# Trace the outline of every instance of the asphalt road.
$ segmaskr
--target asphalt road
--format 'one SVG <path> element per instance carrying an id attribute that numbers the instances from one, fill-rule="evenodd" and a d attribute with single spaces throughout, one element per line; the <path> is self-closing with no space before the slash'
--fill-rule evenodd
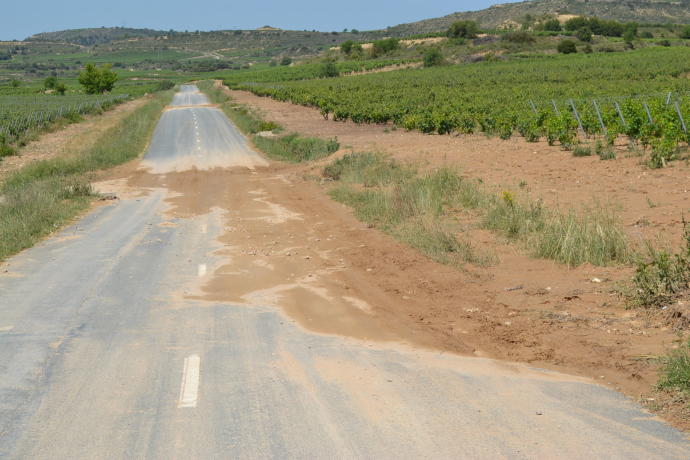
<path id="1" fill-rule="evenodd" d="M 166 190 L 158 189 L 99 208 L 60 234 L 11 259 L 0 277 L 0 458 L 42 459 L 341 458 L 622 458 L 690 459 L 690 449 L 684 435 L 646 413 L 621 395 L 581 379 L 509 364 L 413 349 L 402 345 L 366 343 L 340 337 L 307 333 L 277 309 L 191 300 L 171 293 L 183 292 L 207 274 L 224 223 L 220 212 L 175 220 L 173 228 L 164 214 Z M 184 87 L 174 100 L 178 107 L 164 113 L 145 160 L 152 170 L 223 164 L 258 164 L 262 161 L 216 108 L 188 106 L 209 104 L 193 87 Z"/>

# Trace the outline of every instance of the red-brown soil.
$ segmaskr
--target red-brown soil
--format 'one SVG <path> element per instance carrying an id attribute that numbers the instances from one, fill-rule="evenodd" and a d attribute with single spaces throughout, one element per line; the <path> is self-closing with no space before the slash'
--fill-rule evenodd
<path id="1" fill-rule="evenodd" d="M 318 231 L 319 238 L 329 235 L 341 243 L 337 255 L 348 262 L 348 272 L 366 287 L 360 295 L 385 322 L 414 330 L 423 343 L 445 350 L 524 362 L 593 378 L 636 398 L 656 398 L 651 390 L 657 379 L 657 358 L 680 343 L 680 334 L 666 316 L 627 308 L 615 288 L 630 279 L 632 267 L 597 267 L 586 265 L 572 270 L 551 261 L 533 259 L 522 249 L 488 232 L 472 231 L 473 245 L 488 248 L 499 256 L 500 264 L 486 268 L 468 266 L 464 271 L 440 265 L 357 221 L 348 208 L 334 202 L 325 193 L 330 185 L 314 181 L 325 162 L 303 166 L 274 165 L 273 169 L 289 181 L 267 181 L 265 188 L 271 200 L 304 217 L 297 227 Z M 531 195 L 552 206 L 581 208 L 592 205 L 595 200 L 618 207 L 620 216 L 632 241 L 657 238 L 672 246 L 677 244 L 682 233 L 682 216 L 690 211 L 690 169 L 685 162 L 678 162 L 663 170 L 651 170 L 642 165 L 640 157 L 626 157 L 624 146 L 619 148 L 617 160 L 602 161 L 597 157 L 579 158 L 545 143 L 528 143 L 518 138 L 506 141 L 479 136 L 440 136 L 392 130 L 390 126 L 360 125 L 325 120 L 316 110 L 263 98 L 244 92 L 230 91 L 236 101 L 259 109 L 267 120 L 276 121 L 290 131 L 321 137 L 338 137 L 345 151 L 380 151 L 405 161 L 422 161 L 432 167 L 447 165 L 459 167 L 464 175 L 482 179 L 486 184 L 518 190 L 518 182 L 525 181 Z M 688 418 L 674 417 L 678 426 L 690 427 Z M 666 415 L 674 419 L 673 410 L 669 405 Z"/>

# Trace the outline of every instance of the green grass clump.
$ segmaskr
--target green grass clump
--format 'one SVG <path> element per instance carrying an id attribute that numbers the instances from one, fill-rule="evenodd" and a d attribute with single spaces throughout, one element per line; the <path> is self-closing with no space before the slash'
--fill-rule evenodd
<path id="1" fill-rule="evenodd" d="M 317 160 L 330 155 L 339 149 L 339 144 L 337 139 L 332 139 L 326 140 L 318 138 L 306 138 L 294 133 L 283 136 L 277 137 L 254 136 L 253 141 L 257 148 L 264 152 L 271 158 L 283 161 L 296 162 L 300 162 Z"/>
<path id="2" fill-rule="evenodd" d="M 572 153 L 574 157 L 584 157 L 591 156 L 592 154 L 592 149 L 588 146 L 578 145 L 573 151 Z"/>
<path id="3" fill-rule="evenodd" d="M 8 145 L 0 140 L 0 158 L 13 155 L 17 152 L 15 150 L 12 146 Z"/>
<path id="4" fill-rule="evenodd" d="M 455 170 L 444 168 L 420 175 L 417 170 L 380 155 L 367 153 L 348 155 L 333 162 L 324 169 L 324 176 L 340 182 L 330 193 L 337 200 L 354 207 L 358 217 L 371 225 L 376 226 L 441 262 L 456 264 L 463 262 L 485 264 L 494 258 L 480 254 L 457 236 L 457 225 L 452 225 L 454 211 L 473 208 L 483 214 L 482 227 L 495 231 L 529 248 L 534 256 L 558 261 L 569 266 L 576 266 L 586 262 L 598 265 L 631 261 L 632 253 L 621 225 L 611 209 L 599 206 L 581 212 L 569 211 L 564 212 L 547 209 L 540 202 L 519 198 L 507 191 L 498 196 L 485 189 L 480 183 L 460 177 Z"/>
<path id="5" fill-rule="evenodd" d="M 89 182 L 88 173 L 120 164 L 136 157 L 143 152 L 163 109 L 171 97 L 171 93 L 161 93 L 146 104 L 133 112 L 112 128 L 106 131 L 95 145 L 85 150 L 75 152 L 68 157 L 45 160 L 32 163 L 9 175 L 0 185 L 0 260 L 31 246 L 46 235 L 62 226 L 87 207 L 93 195 Z"/>
<path id="6" fill-rule="evenodd" d="M 484 227 L 499 232 L 510 238 L 522 241 L 535 257 L 555 260 L 569 266 L 577 266 L 587 262 L 600 266 L 613 262 L 628 262 L 632 254 L 621 225 L 612 210 L 598 205 L 583 212 L 568 211 L 564 212 L 547 209 L 541 203 L 528 200 L 519 201 L 509 192 L 503 192 L 502 198 L 485 201 L 486 214 L 484 220 Z"/>
<path id="7" fill-rule="evenodd" d="M 612 147 L 598 140 L 595 145 L 595 153 L 599 156 L 601 160 L 612 160 L 616 158 L 616 154 Z"/>
<path id="8" fill-rule="evenodd" d="M 371 225 L 379 228 L 400 241 L 413 247 L 434 260 L 448 265 L 459 266 L 468 263 L 479 265 L 489 265 L 495 262 L 495 256 L 478 250 L 460 236 L 460 227 L 443 212 L 451 203 L 451 199 L 462 187 L 462 181 L 454 171 L 445 168 L 419 176 L 414 168 L 399 163 L 382 155 L 365 153 L 348 155 L 333 162 L 325 168 L 324 175 L 340 183 L 330 193 L 335 200 L 353 207 L 358 218 Z"/>
<path id="9" fill-rule="evenodd" d="M 632 253 L 621 224 L 611 208 L 598 205 L 579 214 L 571 210 L 565 213 L 557 212 L 552 212 L 541 231 L 528 238 L 528 245 L 533 246 L 533 253 L 538 257 L 555 260 L 570 266 L 577 266 L 586 262 L 599 266 L 603 266 L 612 262 L 625 263 L 631 260 Z"/>
<path id="10" fill-rule="evenodd" d="M 686 396 L 690 395 L 690 342 L 684 344 L 676 350 L 673 350 L 669 355 L 662 359 L 662 367 L 660 373 L 660 378 L 657 385 L 660 389 L 676 391 L 681 393 Z"/>
<path id="11" fill-rule="evenodd" d="M 685 246 L 678 254 L 671 254 L 667 251 L 650 248 L 650 256 L 648 261 L 640 262 L 633 277 L 633 287 L 628 296 L 631 305 L 641 307 L 663 307 L 690 289 L 690 225 L 684 223 L 684 242 Z"/>
<path id="12" fill-rule="evenodd" d="M 325 177 L 337 181 L 341 180 L 347 183 L 355 183 L 362 184 L 366 187 L 371 187 L 379 185 L 385 185 L 411 177 L 416 172 L 412 169 L 404 166 L 392 159 L 387 158 L 383 155 L 371 153 L 359 153 L 357 154 L 348 154 L 334 161 L 325 167 L 323 173 Z"/>

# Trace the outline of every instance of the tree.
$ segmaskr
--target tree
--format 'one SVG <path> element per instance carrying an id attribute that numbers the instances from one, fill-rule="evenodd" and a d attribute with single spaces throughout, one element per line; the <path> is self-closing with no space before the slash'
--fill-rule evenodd
<path id="1" fill-rule="evenodd" d="M 447 31 L 447 36 L 450 38 L 464 38 L 469 39 L 476 38 L 479 32 L 479 28 L 476 22 L 472 21 L 457 21 L 451 25 Z"/>
<path id="2" fill-rule="evenodd" d="M 577 49 L 576 44 L 574 41 L 566 39 L 567 40 L 562 40 L 558 45 L 557 49 L 559 53 L 566 54 L 570 54 L 577 53 Z"/>
<path id="3" fill-rule="evenodd" d="M 371 52 L 372 57 L 377 57 L 384 54 L 387 54 L 399 48 L 399 40 L 396 38 L 389 38 L 386 39 L 374 41 L 372 45 Z"/>
<path id="4" fill-rule="evenodd" d="M 111 64 L 104 64 L 101 68 L 97 68 L 94 64 L 89 63 L 79 75 L 78 80 L 87 94 L 99 94 L 112 91 L 114 85 L 118 78 L 117 74 L 111 70 Z"/>
<path id="5" fill-rule="evenodd" d="M 54 88 L 54 89 L 57 94 L 62 95 L 64 96 L 67 89 L 66 85 L 62 82 L 58 82 Z"/>
<path id="6" fill-rule="evenodd" d="M 44 88 L 47 90 L 51 89 L 55 89 L 56 86 L 58 82 L 56 76 L 49 76 L 44 79 Z"/>
<path id="7" fill-rule="evenodd" d="M 292 58 L 286 56 L 281 59 L 280 64 L 282 66 L 288 66 L 292 64 Z"/>
<path id="8" fill-rule="evenodd" d="M 424 67 L 430 67 L 442 65 L 445 63 L 445 59 L 439 48 L 431 48 L 425 52 L 423 57 Z"/>
<path id="9" fill-rule="evenodd" d="M 14 89 L 15 88 L 19 87 L 21 83 L 20 81 L 16 79 L 12 79 L 11 81 L 11 85 Z"/>
<path id="10" fill-rule="evenodd" d="M 562 27 L 560 21 L 557 19 L 551 19 L 546 21 L 540 25 L 540 29 L 546 31 L 558 32 L 562 31 Z"/>
<path id="11" fill-rule="evenodd" d="M 587 18 L 583 17 L 574 17 L 565 22 L 564 26 L 565 30 L 570 32 L 574 32 L 578 30 L 589 26 Z"/>
<path id="12" fill-rule="evenodd" d="M 351 54 L 354 43 L 354 41 L 350 40 L 346 40 L 348 41 L 343 42 L 340 47 L 342 52 L 347 55 Z"/>

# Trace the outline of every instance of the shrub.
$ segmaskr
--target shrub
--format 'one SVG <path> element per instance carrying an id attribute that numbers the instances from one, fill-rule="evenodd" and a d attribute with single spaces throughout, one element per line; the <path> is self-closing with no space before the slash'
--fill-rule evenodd
<path id="1" fill-rule="evenodd" d="M 322 158 L 336 152 L 340 148 L 337 139 L 332 139 L 326 140 L 318 138 L 305 138 L 301 137 L 297 134 L 290 134 L 276 138 L 255 136 L 253 140 L 257 147 L 273 158 L 285 161 L 298 162 L 310 161 Z"/>
<path id="2" fill-rule="evenodd" d="M 55 87 L 55 92 L 59 95 L 65 95 L 66 91 L 67 91 L 67 87 L 63 82 L 59 82 Z"/>
<path id="3" fill-rule="evenodd" d="M 457 21 L 450 26 L 446 33 L 449 38 L 462 38 L 469 39 L 476 38 L 479 32 L 479 27 L 475 21 Z"/>
<path id="4" fill-rule="evenodd" d="M 156 87 L 156 91 L 163 91 L 171 89 L 175 87 L 175 83 L 169 80 L 162 80 L 157 83 Z"/>
<path id="5" fill-rule="evenodd" d="M 685 247 L 678 253 L 673 255 L 666 251 L 650 248 L 649 261 L 639 263 L 633 278 L 633 290 L 628 295 L 628 300 L 633 306 L 646 307 L 662 307 L 690 288 L 690 226 L 684 221 L 684 239 Z"/>
<path id="6" fill-rule="evenodd" d="M 690 341 L 689 341 L 676 350 L 674 350 L 666 357 L 662 359 L 662 367 L 660 372 L 661 376 L 659 381 L 657 387 L 661 389 L 678 391 L 687 396 L 690 395 Z"/>
<path id="7" fill-rule="evenodd" d="M 623 39 L 626 43 L 630 44 L 637 38 L 637 34 L 635 30 L 631 28 L 626 29 L 626 30 L 623 35 Z"/>
<path id="8" fill-rule="evenodd" d="M 579 40 L 583 42 L 589 43 L 592 42 L 593 36 L 591 30 L 588 28 L 582 28 L 576 32 L 575 37 Z"/>
<path id="9" fill-rule="evenodd" d="M 291 57 L 286 56 L 281 59 L 280 64 L 282 66 L 287 66 L 291 65 L 293 61 Z"/>
<path id="10" fill-rule="evenodd" d="M 442 65 L 446 62 L 439 48 L 431 48 L 425 52 L 423 57 L 424 67 L 432 67 Z"/>
<path id="11" fill-rule="evenodd" d="M 659 45 L 665 47 L 669 47 L 671 46 L 671 42 L 667 39 L 665 39 L 658 42 Z"/>
<path id="12" fill-rule="evenodd" d="M 571 40 L 565 39 L 560 42 L 557 47 L 557 51 L 562 54 L 570 54 L 577 53 L 577 49 L 576 44 L 575 42 Z"/>

